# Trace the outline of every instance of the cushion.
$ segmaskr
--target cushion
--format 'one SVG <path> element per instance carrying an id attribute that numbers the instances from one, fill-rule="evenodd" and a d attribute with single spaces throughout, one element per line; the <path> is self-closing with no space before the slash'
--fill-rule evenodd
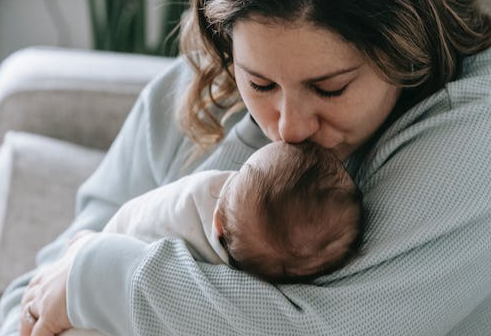
<path id="1" fill-rule="evenodd" d="M 7 130 L 14 130 L 39 134 L 68 141 L 90 147 L 106 150 L 112 142 L 143 87 L 158 74 L 165 71 L 172 62 L 172 58 L 104 52 L 86 51 L 60 48 L 32 47 L 18 51 L 2 62 L 0 69 L 0 139 Z"/>
<path id="2" fill-rule="evenodd" d="M 8 132 L 0 149 L 0 294 L 13 278 L 27 271 L 35 265 L 35 254 L 42 247 L 51 241 L 69 225 L 74 216 L 75 200 L 75 194 L 78 187 L 95 169 L 103 158 L 104 152 L 33 134 L 17 132 Z"/>

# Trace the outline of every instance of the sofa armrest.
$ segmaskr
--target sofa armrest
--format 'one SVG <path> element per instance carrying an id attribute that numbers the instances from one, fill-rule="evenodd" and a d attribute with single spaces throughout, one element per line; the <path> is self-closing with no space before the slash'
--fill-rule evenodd
<path id="1" fill-rule="evenodd" d="M 37 135 L 18 132 L 8 132 L 0 149 L 0 294 L 12 279 L 31 269 L 35 264 L 35 255 L 40 248 L 52 241 L 70 224 L 74 216 L 76 190 L 95 169 L 103 158 L 104 152 L 83 147 L 66 142 Z"/>
<path id="2" fill-rule="evenodd" d="M 51 48 L 34 47 L 25 49 L 13 54 L 0 65 L 0 140 L 8 130 L 14 130 L 40 134 L 93 148 L 107 149 L 117 133 L 142 88 L 158 74 L 166 70 L 172 59 L 161 57 Z"/>

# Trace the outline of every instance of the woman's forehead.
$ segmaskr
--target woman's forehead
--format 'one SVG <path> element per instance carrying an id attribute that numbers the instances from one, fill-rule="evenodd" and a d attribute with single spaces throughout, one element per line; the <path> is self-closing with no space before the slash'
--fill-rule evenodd
<path id="1" fill-rule="evenodd" d="M 263 24 L 251 20 L 238 22 L 233 31 L 233 40 L 234 62 L 244 68 L 261 73 L 265 75 L 286 73 L 292 76 L 296 76 L 300 79 L 319 76 L 319 71 L 336 71 L 342 68 L 348 68 L 365 60 L 354 46 L 344 40 L 341 36 L 326 29 L 315 27 L 309 24 L 298 26 L 287 26 L 280 24 Z"/>

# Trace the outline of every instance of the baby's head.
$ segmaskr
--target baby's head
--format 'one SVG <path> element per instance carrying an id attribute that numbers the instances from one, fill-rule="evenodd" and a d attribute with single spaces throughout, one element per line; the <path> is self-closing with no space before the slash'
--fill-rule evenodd
<path id="1" fill-rule="evenodd" d="M 362 202 L 361 194 L 342 164 L 330 151 L 312 143 L 294 144 L 275 142 L 262 148 L 252 155 L 238 172 L 222 190 L 215 215 L 215 225 L 221 241 L 228 253 L 232 266 L 256 275 L 266 280 L 276 282 L 292 282 L 307 281 L 320 275 L 330 273 L 344 266 L 360 249 L 364 232 Z"/>

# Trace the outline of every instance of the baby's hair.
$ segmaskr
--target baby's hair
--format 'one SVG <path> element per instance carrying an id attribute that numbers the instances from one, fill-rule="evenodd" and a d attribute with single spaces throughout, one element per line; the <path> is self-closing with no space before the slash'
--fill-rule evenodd
<path id="1" fill-rule="evenodd" d="M 218 214 L 223 227 L 222 244 L 227 248 L 232 266 L 274 282 L 292 282 L 307 281 L 320 275 L 332 272 L 342 267 L 354 257 L 360 249 L 364 234 L 362 199 L 362 195 L 340 162 L 331 151 L 313 143 L 291 144 L 281 143 L 266 164 L 246 164 L 241 173 L 232 184 L 235 190 L 226 190 L 225 200 L 218 205 Z M 250 223 L 251 218 L 260 223 Z"/>

